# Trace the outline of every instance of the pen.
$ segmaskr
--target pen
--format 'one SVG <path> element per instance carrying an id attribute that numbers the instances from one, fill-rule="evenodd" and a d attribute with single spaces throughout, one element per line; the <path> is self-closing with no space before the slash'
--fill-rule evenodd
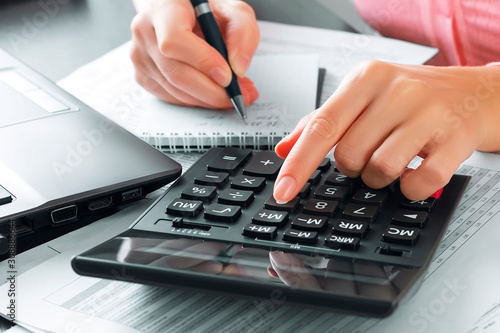
<path id="1" fill-rule="evenodd" d="M 218 25 L 212 12 L 207 0 L 190 0 L 194 8 L 197 19 L 205 39 L 207 43 L 216 49 L 225 59 L 229 63 L 227 49 Z M 231 68 L 232 76 L 230 84 L 225 89 L 235 109 L 240 116 L 246 123 L 247 121 L 244 102 L 238 82 L 235 74 Z"/>

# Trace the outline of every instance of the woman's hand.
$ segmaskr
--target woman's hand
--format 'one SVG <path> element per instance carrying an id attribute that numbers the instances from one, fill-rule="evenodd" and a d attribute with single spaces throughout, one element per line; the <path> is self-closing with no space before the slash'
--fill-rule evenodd
<path id="1" fill-rule="evenodd" d="M 367 185 L 374 188 L 384 187 L 399 177 L 402 192 L 408 199 L 415 200 L 425 199 L 446 184 L 462 162 L 476 150 L 492 151 L 500 150 L 500 67 L 495 66 L 475 67 L 439 67 L 391 64 L 377 61 L 369 61 L 360 65 L 345 78 L 335 93 L 320 108 L 304 118 L 292 133 L 282 140 L 276 148 L 277 154 L 286 159 L 275 184 L 274 196 L 277 201 L 287 202 L 294 197 L 329 151 L 336 145 L 334 156 L 338 170 L 350 177 L 360 176 Z M 425 159 L 416 170 L 406 168 L 410 161 L 417 155 Z"/>
<path id="2" fill-rule="evenodd" d="M 196 19 L 190 0 L 142 1 L 136 0 L 135 4 L 139 12 L 131 24 L 132 36 L 131 58 L 136 70 L 136 80 L 149 91 L 165 101 L 173 104 L 221 109 L 233 107 L 224 88 L 231 82 L 231 70 L 225 59 L 205 41 Z M 253 9 L 243 1 L 229 0 L 210 0 L 209 3 L 220 28 L 227 47 L 229 60 L 232 68 L 238 77 L 245 104 L 249 104 L 257 99 L 258 93 L 252 82 L 244 76 L 260 40 L 260 35 Z"/>

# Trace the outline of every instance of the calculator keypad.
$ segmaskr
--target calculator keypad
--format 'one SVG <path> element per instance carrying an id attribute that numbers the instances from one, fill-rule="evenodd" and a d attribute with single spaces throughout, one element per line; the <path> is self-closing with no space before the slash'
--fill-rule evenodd
<path id="1" fill-rule="evenodd" d="M 331 159 L 325 158 L 296 198 L 287 203 L 277 203 L 272 195 L 273 185 L 283 161 L 271 151 L 253 151 L 249 149 L 225 148 L 217 150 L 200 161 L 183 175 L 181 182 L 168 191 L 161 201 L 165 205 L 164 216 L 157 216 L 163 221 L 177 221 L 169 228 L 158 230 L 160 226 L 143 226 L 144 230 L 150 230 L 209 240 L 221 241 L 244 246 L 301 253 L 308 255 L 320 255 L 326 258 L 344 258 L 350 260 L 365 260 L 410 267 L 423 265 L 440 235 L 444 222 L 442 218 L 432 219 L 434 210 L 444 210 L 439 204 L 442 194 L 418 201 L 410 201 L 403 196 L 396 182 L 382 189 L 373 189 L 366 186 L 360 178 L 349 178 L 339 172 Z M 203 226 L 203 232 L 197 232 L 197 226 Z M 192 225 L 188 228 L 181 226 Z M 134 228 L 141 228 L 140 224 Z"/>

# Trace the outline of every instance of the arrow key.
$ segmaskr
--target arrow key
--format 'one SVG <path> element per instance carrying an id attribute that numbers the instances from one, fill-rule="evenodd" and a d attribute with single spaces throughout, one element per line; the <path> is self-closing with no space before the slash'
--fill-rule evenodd
<path id="1" fill-rule="evenodd" d="M 428 213 L 424 211 L 416 211 L 400 209 L 394 213 L 392 220 L 392 224 L 396 225 L 405 226 L 411 227 L 424 228 L 426 223 L 428 219 Z"/>

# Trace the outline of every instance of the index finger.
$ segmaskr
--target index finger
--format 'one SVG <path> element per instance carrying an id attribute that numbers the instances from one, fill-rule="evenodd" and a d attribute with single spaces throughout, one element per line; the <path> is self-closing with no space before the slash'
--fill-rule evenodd
<path id="1" fill-rule="evenodd" d="M 292 146 L 285 160 L 275 183 L 274 194 L 275 200 L 279 202 L 287 202 L 293 199 L 308 180 L 310 176 L 332 148 L 336 145 L 350 127 L 370 103 L 376 94 L 378 85 L 372 78 L 378 79 L 384 74 L 378 70 L 378 66 L 368 66 L 362 65 L 346 77 L 334 94 L 318 109 L 301 131 L 300 136 L 290 134 L 289 138 L 297 140 L 286 145 Z"/>

